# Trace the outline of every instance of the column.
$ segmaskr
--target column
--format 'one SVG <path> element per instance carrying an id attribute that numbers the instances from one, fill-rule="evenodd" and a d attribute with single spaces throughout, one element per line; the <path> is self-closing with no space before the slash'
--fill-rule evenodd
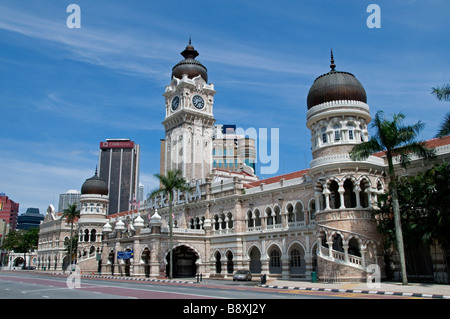
<path id="1" fill-rule="evenodd" d="M 332 209 L 330 207 L 330 200 L 329 196 L 331 192 L 327 189 L 329 188 L 325 188 L 322 193 L 325 197 L 325 206 L 324 210 L 328 210 Z"/>
<path id="2" fill-rule="evenodd" d="M 356 208 L 362 208 L 361 206 L 360 199 L 360 195 L 361 189 L 358 185 L 354 187 L 353 191 L 355 192 L 356 200 Z"/>
<path id="3" fill-rule="evenodd" d="M 340 198 L 340 207 L 338 208 L 343 209 L 347 208 L 345 207 L 344 196 L 345 190 L 343 186 L 344 185 L 340 185 L 338 189 L 339 194 Z"/>

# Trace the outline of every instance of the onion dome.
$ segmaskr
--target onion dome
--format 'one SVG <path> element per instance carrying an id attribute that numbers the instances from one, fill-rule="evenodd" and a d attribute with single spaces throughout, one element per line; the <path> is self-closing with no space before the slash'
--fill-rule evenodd
<path id="1" fill-rule="evenodd" d="M 102 232 L 106 232 L 107 233 L 112 231 L 112 226 L 107 222 L 104 226 L 102 230 Z"/>
<path id="2" fill-rule="evenodd" d="M 173 67 L 172 72 L 172 78 L 175 77 L 181 79 L 185 73 L 191 80 L 199 75 L 208 83 L 208 78 L 207 71 L 206 67 L 202 65 L 203 64 L 196 60 L 195 59 L 199 54 L 194 48 L 191 44 L 191 39 L 189 39 L 189 43 L 181 54 L 185 59 L 181 61 Z"/>
<path id="3" fill-rule="evenodd" d="M 115 228 L 115 230 L 125 230 L 125 225 L 122 220 L 120 220 L 116 223 Z"/>
<path id="4" fill-rule="evenodd" d="M 367 97 L 365 89 L 356 77 L 351 73 L 335 70 L 336 66 L 334 62 L 333 52 L 331 50 L 331 71 L 316 78 L 308 94 L 307 103 L 308 110 L 315 106 L 326 102 L 342 100 L 360 101 L 361 102 L 367 103 Z"/>
<path id="5" fill-rule="evenodd" d="M 94 176 L 86 180 L 83 184 L 81 189 L 81 193 L 82 195 L 89 194 L 104 195 L 108 195 L 108 186 L 106 182 L 97 175 L 97 168 Z"/>
<path id="6" fill-rule="evenodd" d="M 139 215 L 134 221 L 134 222 L 133 226 L 138 228 L 141 227 L 141 228 L 144 227 L 144 221 Z"/>

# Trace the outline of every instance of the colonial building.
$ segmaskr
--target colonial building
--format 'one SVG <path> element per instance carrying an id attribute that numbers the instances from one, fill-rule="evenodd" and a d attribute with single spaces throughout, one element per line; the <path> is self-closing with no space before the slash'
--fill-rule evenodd
<path id="1" fill-rule="evenodd" d="M 387 164 L 383 154 L 375 154 L 364 161 L 352 161 L 348 154 L 354 145 L 368 140 L 371 117 L 365 89 L 353 74 L 337 70 L 332 57 L 331 70 L 317 78 L 313 83 L 306 100 L 305 114 L 311 135 L 312 160 L 309 168 L 261 180 L 250 170 L 228 171 L 214 168 L 212 156 L 214 119 L 213 108 L 215 89 L 208 81 L 207 69 L 195 59 L 199 54 L 190 43 L 182 53 L 184 59 L 173 68 L 171 80 L 164 93 L 166 114 L 164 120 L 165 136 L 161 144 L 161 173 L 171 169 L 181 169 L 191 188 L 191 192 L 175 194 L 173 213 L 174 220 L 173 239 L 173 268 L 175 277 L 188 277 L 200 273 L 204 276 L 230 278 L 237 269 L 249 269 L 254 275 L 265 274 L 270 278 L 290 280 L 310 280 L 314 271 L 321 281 L 337 273 L 342 281 L 358 281 L 367 279 L 367 266 L 377 265 L 384 274 L 383 239 L 377 231 L 373 213 L 377 208 L 377 196 L 387 190 L 386 170 Z M 133 276 L 166 277 L 169 261 L 169 212 L 167 199 L 163 197 L 149 199 L 137 210 L 106 216 L 108 193 L 101 180 L 95 177 L 83 184 L 81 199 L 81 215 L 78 225 L 79 240 L 77 262 L 83 272 Z M 450 158 L 449 139 L 429 141 L 429 146 L 437 149 L 438 160 Z M 49 228 L 44 222 L 41 229 L 43 261 L 53 260 L 47 244 L 56 240 L 48 238 Z M 422 169 L 434 163 L 413 159 L 412 170 Z M 56 223 L 46 218 L 47 223 Z"/>

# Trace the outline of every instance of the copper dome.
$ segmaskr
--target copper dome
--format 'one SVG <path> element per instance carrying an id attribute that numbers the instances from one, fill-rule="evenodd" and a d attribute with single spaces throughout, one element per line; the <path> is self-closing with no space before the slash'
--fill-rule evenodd
<path id="1" fill-rule="evenodd" d="M 83 184 L 81 189 L 81 193 L 82 195 L 89 194 L 104 195 L 108 195 L 108 186 L 106 182 L 103 179 L 99 178 L 96 171 L 94 176 L 86 180 Z"/>
<path id="2" fill-rule="evenodd" d="M 331 56 L 331 71 L 318 77 L 317 77 L 309 91 L 307 99 L 307 104 L 308 110 L 317 105 L 327 102 L 341 100 L 349 100 L 367 103 L 367 98 L 365 89 L 352 73 L 337 71 L 335 69 L 336 65 L 334 64 L 333 53 Z"/>
<path id="3" fill-rule="evenodd" d="M 185 59 L 181 61 L 174 66 L 172 70 L 172 78 L 175 77 L 180 80 L 185 73 L 191 80 L 199 75 L 207 82 L 208 80 L 207 70 L 205 66 L 201 63 L 195 59 L 199 54 L 194 48 L 191 44 L 191 40 L 189 40 L 189 44 L 181 54 Z"/>

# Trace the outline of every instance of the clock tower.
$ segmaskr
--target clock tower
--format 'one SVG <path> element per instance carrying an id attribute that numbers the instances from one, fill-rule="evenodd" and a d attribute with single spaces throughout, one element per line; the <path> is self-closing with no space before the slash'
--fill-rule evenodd
<path id="1" fill-rule="evenodd" d="M 172 78 L 163 95 L 165 99 L 165 119 L 162 123 L 165 129 L 165 138 L 161 144 L 161 174 L 165 174 L 169 170 L 180 169 L 183 173 L 183 177 L 190 182 L 208 177 L 212 169 L 212 144 L 213 126 L 215 122 L 213 115 L 213 105 L 215 92 L 213 84 L 208 84 L 207 69 L 200 62 L 194 59 L 199 55 L 189 40 L 189 44 L 181 54 L 185 58 L 172 68 Z"/>

